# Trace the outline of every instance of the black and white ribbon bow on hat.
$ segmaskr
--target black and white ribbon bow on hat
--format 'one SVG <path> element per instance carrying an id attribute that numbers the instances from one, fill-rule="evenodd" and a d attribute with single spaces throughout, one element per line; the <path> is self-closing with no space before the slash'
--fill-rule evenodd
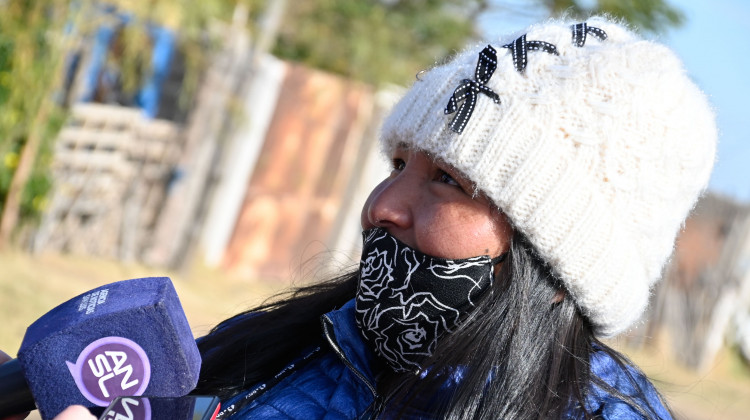
<path id="1" fill-rule="evenodd" d="M 460 84 L 454 91 L 445 109 L 445 114 L 451 114 L 457 111 L 456 115 L 449 125 L 450 129 L 458 134 L 462 133 L 474 110 L 479 94 L 482 93 L 490 97 L 496 104 L 500 103 L 499 95 L 494 92 L 486 85 L 497 68 L 497 51 L 489 45 L 480 52 L 475 72 L 474 80 L 463 79 Z M 528 52 L 536 50 L 559 56 L 557 48 L 553 43 L 537 40 L 528 41 L 525 34 L 511 42 L 501 47 L 510 49 L 515 69 L 520 73 L 524 73 L 528 60 Z M 586 25 L 585 21 L 571 26 L 573 44 L 578 47 L 583 47 L 589 34 L 602 41 L 607 40 L 607 34 L 602 29 Z M 458 104 L 463 101 L 459 108 Z"/>
<path id="2" fill-rule="evenodd" d="M 498 95 L 489 88 L 486 85 L 497 67 L 497 59 L 496 50 L 489 45 L 480 52 L 478 62 L 475 71 L 475 80 L 463 79 L 460 85 L 456 88 L 445 109 L 445 114 L 450 114 L 458 111 L 456 116 L 449 126 L 451 130 L 457 133 L 461 133 L 472 114 L 476 104 L 477 98 L 479 93 L 483 93 L 488 96 L 496 103 L 500 103 L 500 99 Z M 459 108 L 457 103 L 463 101 Z"/>
<path id="3" fill-rule="evenodd" d="M 571 26 L 572 34 L 573 44 L 578 47 L 584 47 L 588 34 L 592 35 L 601 41 L 607 40 L 607 36 L 606 32 L 599 28 L 588 26 L 585 22 L 576 24 Z"/>
<path id="4" fill-rule="evenodd" d="M 526 41 L 526 35 L 524 34 L 511 43 L 503 45 L 503 48 L 507 48 L 511 50 L 513 59 L 514 66 L 518 72 L 523 73 L 527 64 L 527 54 L 529 50 L 540 50 L 555 55 L 559 55 L 555 45 L 544 41 Z"/>

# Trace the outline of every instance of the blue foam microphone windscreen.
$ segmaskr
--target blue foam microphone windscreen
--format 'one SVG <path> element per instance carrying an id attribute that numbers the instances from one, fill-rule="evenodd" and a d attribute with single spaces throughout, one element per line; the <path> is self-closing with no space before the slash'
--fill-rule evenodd
<path id="1" fill-rule="evenodd" d="M 168 277 L 127 280 L 106 285 L 80 295 L 56 307 L 29 326 L 18 353 L 18 364 L 43 419 L 50 419 L 70 405 L 79 404 L 89 407 L 105 407 L 118 396 L 142 395 L 172 397 L 184 396 L 196 386 L 201 362 L 196 344 L 175 290 Z M 0 405 L 0 417 L 9 414 Z"/>

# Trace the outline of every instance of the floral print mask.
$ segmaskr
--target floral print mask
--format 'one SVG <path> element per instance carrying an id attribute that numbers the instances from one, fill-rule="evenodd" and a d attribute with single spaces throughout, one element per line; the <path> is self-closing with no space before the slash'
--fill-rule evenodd
<path id="1" fill-rule="evenodd" d="M 364 243 L 360 266 L 360 275 L 356 298 L 356 322 L 362 334 L 373 350 L 397 372 L 420 371 L 420 361 L 434 354 L 439 338 L 444 334 L 455 330 L 463 318 L 475 308 L 479 298 L 491 286 L 494 265 L 502 261 L 506 253 L 492 260 L 488 255 L 464 259 L 444 259 L 426 255 L 404 244 L 381 228 L 374 228 L 363 232 Z"/>

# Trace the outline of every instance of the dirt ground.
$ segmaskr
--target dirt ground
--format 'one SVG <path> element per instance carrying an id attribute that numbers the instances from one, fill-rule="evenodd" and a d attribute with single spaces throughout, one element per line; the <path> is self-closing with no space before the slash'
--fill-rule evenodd
<path id="1" fill-rule="evenodd" d="M 216 271 L 194 266 L 188 274 L 177 274 L 158 269 L 87 258 L 55 255 L 33 256 L 17 252 L 5 252 L 0 255 L 0 348 L 13 356 L 18 349 L 26 328 L 33 321 L 57 305 L 92 288 L 119 280 L 151 276 L 167 276 L 172 278 L 195 336 L 204 335 L 215 323 L 259 302 L 291 284 L 259 280 L 249 281 L 229 278 Z M 677 418 L 689 420 L 702 420 L 717 419 L 736 420 L 750 418 L 750 369 L 735 353 L 725 349 L 708 371 L 699 373 L 688 370 L 680 366 L 665 347 L 636 350 L 620 347 L 615 340 L 614 345 L 626 353 L 651 377 L 670 404 Z M 39 419 L 38 414 L 33 412 L 29 419 Z"/>

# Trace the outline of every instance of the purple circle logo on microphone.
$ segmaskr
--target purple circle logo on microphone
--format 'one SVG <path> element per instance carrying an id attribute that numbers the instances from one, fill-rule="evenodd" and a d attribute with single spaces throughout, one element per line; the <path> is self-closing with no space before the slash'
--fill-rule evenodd
<path id="1" fill-rule="evenodd" d="M 99 406 L 106 406 L 117 397 L 124 396 L 138 396 L 144 393 L 150 380 L 151 366 L 145 351 L 136 343 L 126 338 L 113 336 L 99 339 L 88 345 L 79 355 L 75 364 L 65 361 L 80 392 L 87 400 Z"/>

